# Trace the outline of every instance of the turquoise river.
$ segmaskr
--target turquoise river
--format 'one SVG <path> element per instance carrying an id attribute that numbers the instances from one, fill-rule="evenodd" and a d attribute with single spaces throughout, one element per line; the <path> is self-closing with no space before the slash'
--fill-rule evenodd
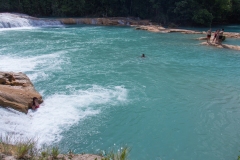
<path id="1" fill-rule="evenodd" d="M 76 25 L 50 28 L 6 29 L 0 30 L 0 71 L 6 71 L 23 72 L 27 74 L 38 91 L 42 94 L 44 102 L 36 112 L 31 111 L 26 115 L 10 109 L 0 108 L 0 135 L 12 134 L 21 136 L 38 138 L 39 145 L 48 145 L 59 146 L 61 151 L 67 153 L 70 149 L 76 153 L 99 153 L 103 151 L 118 150 L 125 146 L 131 148 L 129 159 L 138 160 L 235 160 L 240 154 L 240 51 L 221 49 L 200 45 L 200 41 L 194 40 L 202 35 L 193 35 L 176 33 L 166 34 L 141 31 L 128 27 L 113 27 Z M 225 43 L 240 45 L 240 39 L 227 39 Z M 144 53 L 146 58 L 139 57 Z"/>

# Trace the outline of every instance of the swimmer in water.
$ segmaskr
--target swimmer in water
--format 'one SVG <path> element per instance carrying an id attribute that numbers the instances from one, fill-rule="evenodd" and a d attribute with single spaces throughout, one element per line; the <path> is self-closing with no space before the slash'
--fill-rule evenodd
<path id="1" fill-rule="evenodd" d="M 145 54 L 142 54 L 141 58 L 145 58 Z"/>

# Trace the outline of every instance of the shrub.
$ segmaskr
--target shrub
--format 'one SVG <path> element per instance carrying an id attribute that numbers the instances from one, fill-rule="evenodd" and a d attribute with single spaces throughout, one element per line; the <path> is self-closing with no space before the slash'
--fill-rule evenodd
<path id="1" fill-rule="evenodd" d="M 59 154 L 59 148 L 57 147 L 53 147 L 51 151 L 51 154 L 54 159 L 56 159 Z"/>
<path id="2" fill-rule="evenodd" d="M 128 155 L 130 151 L 131 150 L 127 147 L 123 147 L 125 148 L 121 148 L 121 150 L 116 153 L 113 152 L 115 151 L 110 151 L 112 152 L 108 153 L 106 157 L 101 160 L 127 160 Z"/>
<path id="3" fill-rule="evenodd" d="M 36 150 L 36 142 L 32 139 L 31 139 L 24 141 L 20 141 L 16 143 L 16 154 L 18 159 L 22 159 L 23 158 L 28 154 L 32 156 L 33 157 L 34 155 L 35 157 L 37 153 L 36 152 L 37 148 Z"/>
<path id="4" fill-rule="evenodd" d="M 12 155 L 12 149 L 11 145 L 9 145 L 11 141 L 11 137 L 9 136 L 1 136 L 0 139 L 0 148 L 1 150 L 0 151 L 4 154 L 8 155 Z"/>
<path id="5" fill-rule="evenodd" d="M 41 160 L 47 159 L 50 155 L 50 149 L 48 148 L 44 148 L 46 149 L 42 149 L 40 157 Z"/>

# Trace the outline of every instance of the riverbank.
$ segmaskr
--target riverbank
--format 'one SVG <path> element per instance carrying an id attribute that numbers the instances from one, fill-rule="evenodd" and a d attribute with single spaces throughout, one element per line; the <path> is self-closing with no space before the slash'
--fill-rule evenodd
<path id="1" fill-rule="evenodd" d="M 90 154 L 60 154 L 56 157 L 49 156 L 47 157 L 42 157 L 38 156 L 34 157 L 28 156 L 24 157 L 24 159 L 39 159 L 43 158 L 44 160 L 44 158 L 50 160 L 56 159 L 63 160 L 63 159 L 66 160 L 103 160 L 104 158 L 104 157 L 96 155 Z M 0 159 L 3 160 L 18 160 L 19 158 L 15 155 L 8 155 L 1 153 L 0 154 Z"/>
<path id="2" fill-rule="evenodd" d="M 110 17 L 108 18 L 56 18 L 56 20 L 58 20 L 62 23 L 67 25 L 78 24 L 98 25 L 111 26 L 123 26 L 140 25 L 149 25 L 156 24 L 148 20 L 141 20 L 137 18 L 131 17 Z"/>
<path id="3" fill-rule="evenodd" d="M 128 156 L 129 150 L 127 147 L 121 148 L 122 149 L 116 152 L 112 151 L 106 154 L 104 151 L 102 153 L 94 154 L 86 154 L 88 153 L 76 154 L 74 153 L 70 150 L 68 153 L 64 154 L 60 153 L 58 147 L 52 147 L 42 148 L 38 149 L 36 146 L 36 142 L 35 141 L 31 139 L 23 140 L 19 138 L 15 139 L 14 140 L 13 145 L 9 143 L 12 139 L 12 137 L 6 137 L 5 141 L 4 138 L 0 136 L 0 160 L 10 160 L 27 159 L 48 160 L 120 160 L 120 156 L 122 160 L 126 160 Z M 7 141 L 8 143 L 4 143 Z"/>
<path id="4" fill-rule="evenodd" d="M 186 34 L 202 34 L 206 35 L 206 32 L 204 31 L 198 31 L 183 29 L 179 29 L 165 28 L 161 26 L 157 25 L 132 25 L 133 28 L 134 26 L 136 30 L 144 30 L 152 32 L 165 33 L 177 33 L 175 32 Z M 232 32 L 224 32 L 224 36 L 228 38 L 240 38 L 240 33 Z"/>
<path id="5" fill-rule="evenodd" d="M 199 31 L 183 29 L 171 28 L 166 28 L 162 26 L 150 21 L 151 20 L 142 20 L 137 18 L 131 17 L 111 17 L 107 18 L 59 18 L 55 19 L 58 20 L 62 23 L 67 25 L 72 24 L 84 24 L 93 25 L 118 26 L 129 26 L 133 27 L 137 30 L 144 30 L 152 32 L 167 33 L 175 33 L 177 32 L 187 34 L 206 34 L 206 32 L 204 31 Z M 225 36 L 228 38 L 240 38 L 240 33 L 232 32 L 224 32 L 224 36 Z"/>
<path id="6" fill-rule="evenodd" d="M 143 30 L 151 32 L 160 33 L 174 33 L 193 34 L 206 35 L 206 31 L 199 31 L 183 29 L 171 28 L 166 28 L 160 25 L 154 24 L 149 20 L 141 20 L 136 18 L 124 17 L 114 17 L 110 18 L 66 18 L 56 19 L 61 21 L 61 23 L 69 25 L 70 24 L 82 24 L 95 25 L 114 26 L 129 26 L 133 27 L 137 30 Z M 221 48 L 224 48 L 236 50 L 240 50 L 240 46 L 234 45 L 230 45 L 226 44 L 222 45 L 214 44 L 209 44 L 204 42 L 200 44 Z M 224 36 L 227 38 L 240 38 L 240 33 L 232 32 L 224 32 Z M 206 38 L 205 37 L 201 37 L 197 39 L 200 40 L 206 40 Z"/>

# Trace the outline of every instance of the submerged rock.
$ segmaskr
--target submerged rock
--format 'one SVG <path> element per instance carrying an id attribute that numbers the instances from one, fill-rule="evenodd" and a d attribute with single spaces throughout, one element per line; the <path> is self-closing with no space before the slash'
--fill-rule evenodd
<path id="1" fill-rule="evenodd" d="M 5 107 L 13 108 L 14 109 L 27 114 L 28 112 L 28 108 L 31 107 L 32 99 L 33 97 L 37 97 L 39 101 L 39 104 L 43 102 L 42 97 L 35 89 L 29 78 L 23 73 L 5 72 L 0 72 L 0 106 Z"/>
<path id="2" fill-rule="evenodd" d="M 201 44 L 215 47 L 219 48 L 223 48 L 236 50 L 240 50 L 240 46 L 234 45 L 220 44 L 213 43 L 209 42 L 210 43 L 204 42 L 201 43 Z"/>
<path id="3" fill-rule="evenodd" d="M 161 26 L 157 25 L 140 25 L 136 26 L 132 26 L 135 27 L 136 30 L 146 30 L 152 32 L 168 33 L 173 33 L 177 32 L 187 34 L 203 34 L 203 32 L 196 31 L 183 29 L 173 29 L 165 28 Z"/>

